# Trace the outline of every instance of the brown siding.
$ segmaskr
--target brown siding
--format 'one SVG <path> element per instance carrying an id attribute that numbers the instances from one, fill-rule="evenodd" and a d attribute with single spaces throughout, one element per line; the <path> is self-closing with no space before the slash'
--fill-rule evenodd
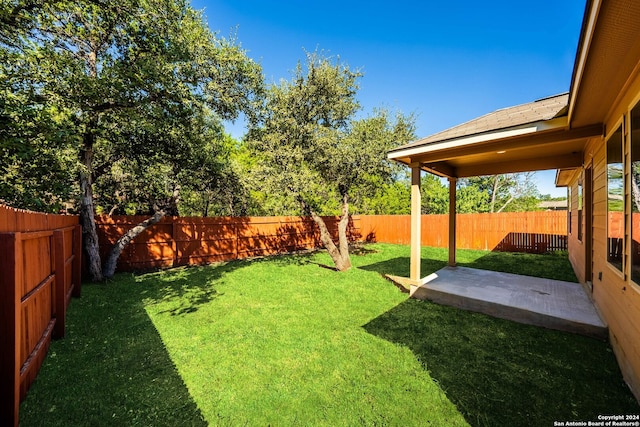
<path id="1" fill-rule="evenodd" d="M 593 154 L 594 192 L 593 214 L 594 218 L 593 231 L 593 300 L 609 326 L 611 342 L 617 357 L 624 376 L 637 397 L 640 397 L 640 287 L 629 279 L 629 266 L 626 266 L 624 275 L 607 261 L 607 221 L 609 220 L 607 211 L 606 154 L 605 138 L 601 138 L 590 148 Z M 637 98 L 637 92 L 621 97 L 623 108 L 618 105 L 610 110 L 618 113 L 632 108 L 633 98 Z M 612 115 L 606 123 L 606 129 L 615 129 L 620 119 L 620 115 Z M 628 219 L 627 230 L 632 220 Z M 631 245 L 627 243 L 627 251 Z M 640 81 L 637 77 L 636 82 Z"/>

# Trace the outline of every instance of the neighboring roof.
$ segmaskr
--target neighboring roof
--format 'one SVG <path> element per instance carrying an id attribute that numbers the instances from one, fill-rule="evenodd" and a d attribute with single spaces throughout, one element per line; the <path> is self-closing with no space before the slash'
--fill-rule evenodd
<path id="1" fill-rule="evenodd" d="M 427 144 L 495 131 L 499 130 L 552 119 L 566 115 L 569 97 L 568 92 L 524 104 L 498 110 L 467 122 L 399 147 L 390 151 L 396 151 Z"/>
<path id="2" fill-rule="evenodd" d="M 539 208 L 546 209 L 553 209 L 557 210 L 562 209 L 567 209 L 568 207 L 568 201 L 569 200 L 565 199 L 564 200 L 546 201 L 541 201 L 538 205 Z"/>

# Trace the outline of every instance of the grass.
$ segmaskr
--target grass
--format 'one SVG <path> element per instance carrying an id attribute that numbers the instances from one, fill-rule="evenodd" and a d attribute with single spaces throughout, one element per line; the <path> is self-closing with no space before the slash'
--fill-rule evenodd
<path id="1" fill-rule="evenodd" d="M 595 420 L 598 414 L 639 413 L 639 407 L 623 382 L 608 344 L 574 335 L 532 327 L 409 299 L 379 273 L 405 275 L 409 268 L 408 247 L 380 244 L 367 246 L 353 261 L 355 268 L 342 274 L 317 266 L 330 263 L 325 253 L 242 261 L 206 267 L 182 268 L 141 275 L 120 274 L 108 285 L 85 285 L 82 299 L 73 301 L 68 312 L 67 338 L 52 343 L 50 352 L 21 409 L 21 425 L 322 425 L 341 426 L 364 425 L 552 425 L 555 420 Z M 566 257 L 507 254 L 459 250 L 459 265 L 511 272 L 540 273 L 546 277 L 575 280 Z M 423 248 L 423 273 L 434 271 L 446 264 L 447 249 Z"/>

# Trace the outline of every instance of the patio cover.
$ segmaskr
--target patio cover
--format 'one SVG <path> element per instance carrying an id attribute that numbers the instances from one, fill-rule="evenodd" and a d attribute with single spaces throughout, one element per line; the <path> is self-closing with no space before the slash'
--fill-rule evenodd
<path id="1" fill-rule="evenodd" d="M 590 138 L 604 136 L 604 123 L 609 115 L 623 113 L 609 110 L 618 96 L 628 90 L 633 77 L 640 72 L 635 59 L 640 57 L 640 39 L 639 35 L 640 3 L 636 0 L 587 0 L 569 93 L 565 93 L 525 104 L 500 110 L 389 151 L 388 158 L 407 164 L 412 170 L 412 225 L 410 282 L 420 284 L 420 173 L 424 170 L 449 179 L 450 190 L 449 251 L 449 265 L 455 266 L 455 203 L 457 178 L 464 177 L 552 169 L 558 169 L 556 184 L 564 186 L 573 169 L 582 167 L 585 147 Z"/>
<path id="2" fill-rule="evenodd" d="M 420 222 L 421 210 L 420 177 L 421 171 L 426 171 L 449 179 L 449 266 L 455 266 L 456 238 L 456 184 L 458 178 L 465 177 L 551 169 L 570 170 L 582 166 L 583 152 L 589 138 L 602 135 L 603 130 L 600 124 L 573 129 L 568 125 L 569 93 L 564 93 L 529 103 L 499 110 L 470 121 L 389 151 L 388 158 L 407 164 L 412 170 L 411 262 L 409 283 L 417 286 L 422 283 L 420 271 Z"/>

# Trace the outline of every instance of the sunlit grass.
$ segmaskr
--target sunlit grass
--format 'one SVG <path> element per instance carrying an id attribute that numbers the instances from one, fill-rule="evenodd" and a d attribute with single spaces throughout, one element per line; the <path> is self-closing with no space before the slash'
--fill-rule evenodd
<path id="1" fill-rule="evenodd" d="M 342 274 L 320 266 L 331 263 L 325 253 L 279 257 L 202 267 L 177 269 L 141 275 L 119 274 L 109 285 L 85 285 L 82 299 L 73 301 L 69 311 L 67 339 L 55 342 L 39 376 L 21 409 L 21 425 L 338 425 L 442 425 L 523 425 L 523 417 L 549 425 L 556 419 L 592 420 L 605 407 L 612 413 L 639 412 L 634 400 L 623 383 L 608 344 L 575 335 L 536 328 L 409 299 L 381 275 L 408 273 L 409 249 L 401 245 L 370 245 L 353 258 L 354 268 Z M 459 265 L 575 280 L 566 256 L 544 256 L 458 251 Z M 423 273 L 433 272 L 446 264 L 447 253 L 444 249 L 423 248 Z"/>

